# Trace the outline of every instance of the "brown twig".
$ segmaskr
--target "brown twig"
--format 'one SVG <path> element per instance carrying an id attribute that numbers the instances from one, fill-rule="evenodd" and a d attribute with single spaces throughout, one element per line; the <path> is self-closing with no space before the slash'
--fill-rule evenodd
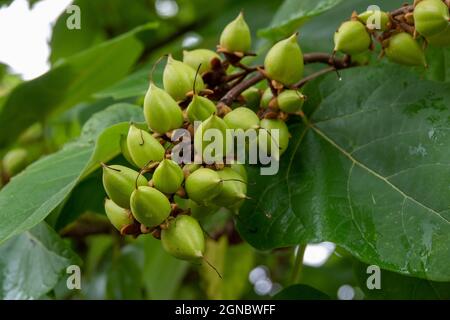
<path id="1" fill-rule="evenodd" d="M 304 63 L 307 64 L 318 63 L 322 63 L 327 64 L 333 68 L 333 70 L 338 69 L 342 69 L 350 67 L 351 65 L 350 57 L 346 55 L 342 58 L 337 58 L 331 54 L 325 53 L 316 52 L 312 53 L 308 53 L 304 54 Z M 264 73 L 260 72 L 253 77 L 241 82 L 232 88 L 221 98 L 219 102 L 218 107 L 227 106 L 231 105 L 234 100 L 237 99 L 242 92 L 259 82 L 265 79 Z"/>
<path id="2" fill-rule="evenodd" d="M 406 5 L 402 7 L 392 11 L 390 13 L 391 16 L 395 16 L 408 13 L 414 11 L 414 5 Z"/>
<path id="3" fill-rule="evenodd" d="M 293 89 L 299 89 L 305 85 L 305 84 L 314 79 L 330 72 L 338 70 L 333 66 L 331 66 L 326 68 L 312 74 L 306 77 L 305 77 L 295 84 L 290 87 Z"/>
<path id="4" fill-rule="evenodd" d="M 343 69 L 349 67 L 350 59 L 350 57 L 346 55 L 344 58 L 340 59 L 332 55 L 327 53 L 318 52 L 314 52 L 312 53 L 308 53 L 304 54 L 304 63 L 306 64 L 319 63 L 329 64 L 328 65 L 336 67 L 338 69 Z"/>
<path id="5" fill-rule="evenodd" d="M 244 91 L 250 87 L 263 80 L 264 79 L 264 75 L 260 73 L 257 74 L 257 75 L 238 84 L 227 92 L 220 100 L 219 103 L 227 106 L 231 105 L 234 100 Z"/>

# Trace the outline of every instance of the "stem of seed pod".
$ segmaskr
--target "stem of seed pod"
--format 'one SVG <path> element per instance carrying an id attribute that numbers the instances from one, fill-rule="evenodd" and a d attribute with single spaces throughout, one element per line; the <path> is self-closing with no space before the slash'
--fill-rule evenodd
<path id="1" fill-rule="evenodd" d="M 200 63 L 197 68 L 194 79 L 193 86 L 193 91 L 192 89 L 194 96 L 196 93 L 196 82 L 198 74 L 202 64 Z"/>
<path id="2" fill-rule="evenodd" d="M 239 179 L 221 179 L 220 182 L 240 182 L 244 184 L 248 184 L 247 182 Z"/>
<path id="3" fill-rule="evenodd" d="M 202 256 L 202 259 L 216 272 L 220 279 L 223 279 L 222 275 L 219 272 L 216 267 L 215 267 L 207 260 L 205 256 Z"/>
<path id="4" fill-rule="evenodd" d="M 121 172 L 121 170 L 113 168 L 109 166 L 102 162 L 100 163 L 102 167 L 118 172 Z"/>
<path id="5" fill-rule="evenodd" d="M 298 82 L 291 86 L 292 89 L 298 89 L 302 88 L 305 84 L 314 79 L 330 72 L 334 71 L 338 72 L 338 70 L 334 67 L 328 67 L 312 74 L 302 79 Z"/>

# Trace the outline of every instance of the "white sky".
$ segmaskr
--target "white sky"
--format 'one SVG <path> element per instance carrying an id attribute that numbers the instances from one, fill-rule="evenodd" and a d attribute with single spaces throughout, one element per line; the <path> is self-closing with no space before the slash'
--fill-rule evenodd
<path id="1" fill-rule="evenodd" d="M 38 2 L 31 11 L 26 0 L 15 0 L 11 5 L 0 10 L 0 62 L 8 64 L 14 72 L 19 74 L 26 80 L 34 78 L 46 72 L 49 68 L 48 60 L 50 52 L 48 44 L 51 34 L 51 27 L 58 17 L 72 1 L 70 0 L 45 0 Z"/>

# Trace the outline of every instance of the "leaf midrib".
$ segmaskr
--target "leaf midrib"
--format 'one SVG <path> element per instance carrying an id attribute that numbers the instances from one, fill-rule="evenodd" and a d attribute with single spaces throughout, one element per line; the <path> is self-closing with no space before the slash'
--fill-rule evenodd
<path id="1" fill-rule="evenodd" d="M 340 146 L 312 123 L 308 126 L 317 133 L 321 137 L 341 153 L 346 157 L 353 163 L 357 165 L 361 168 L 377 178 L 381 180 L 404 197 L 404 198 L 408 199 L 427 210 L 436 215 L 442 220 L 446 223 L 450 225 L 450 221 L 444 217 L 435 210 L 431 208 L 420 202 L 411 196 L 407 194 L 397 186 L 381 175 L 353 157 L 353 156 Z M 288 168 L 289 173 L 291 163 Z M 293 155 L 296 153 L 294 151 Z"/>

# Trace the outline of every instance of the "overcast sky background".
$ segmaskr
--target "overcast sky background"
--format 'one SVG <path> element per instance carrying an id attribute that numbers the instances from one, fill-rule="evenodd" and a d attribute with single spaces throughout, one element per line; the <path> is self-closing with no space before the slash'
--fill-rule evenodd
<path id="1" fill-rule="evenodd" d="M 30 10 L 27 0 L 16 0 L 8 7 L 3 7 L 0 11 L 0 62 L 5 63 L 10 66 L 13 72 L 17 73 L 27 80 L 34 78 L 46 72 L 49 68 L 48 60 L 50 51 L 48 44 L 51 34 L 52 25 L 58 17 L 72 1 L 70 0 L 44 0 L 39 2 Z"/>

